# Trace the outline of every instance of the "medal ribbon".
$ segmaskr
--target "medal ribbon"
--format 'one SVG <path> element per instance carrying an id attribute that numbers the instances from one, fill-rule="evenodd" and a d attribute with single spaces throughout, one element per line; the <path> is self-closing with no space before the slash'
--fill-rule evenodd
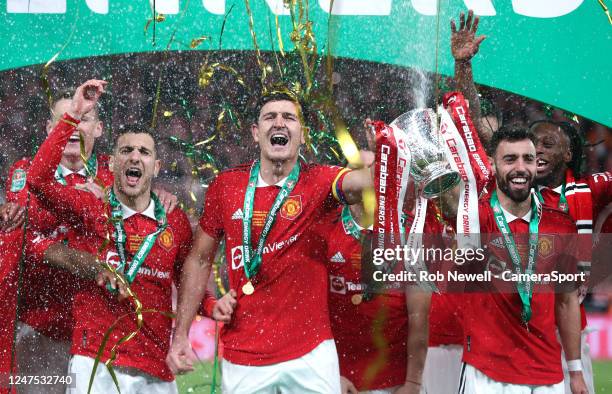
<path id="1" fill-rule="evenodd" d="M 564 212 L 567 213 L 569 209 L 566 196 L 566 184 L 565 181 L 562 185 L 559 201 L 558 205 L 558 209 L 559 209 Z M 543 205 L 544 203 L 544 199 L 542 195 L 540 190 L 538 189 L 536 194 L 539 200 Z"/>
<path id="2" fill-rule="evenodd" d="M 505 245 L 513 264 L 514 272 L 519 275 L 522 274 L 522 268 L 521 259 L 511 231 L 501 208 L 496 191 L 492 192 L 490 204 L 493 209 L 495 220 L 504 240 Z M 539 213 L 536 203 L 532 197 L 532 212 L 529 224 L 529 248 L 528 259 L 524 274 L 529 275 L 533 274 L 535 270 L 538 238 Z M 526 324 L 530 321 L 532 313 L 531 305 L 531 301 L 533 293 L 533 283 L 529 280 L 517 282 L 517 289 L 523 306 L 521 316 L 524 323 Z"/>
<path id="3" fill-rule="evenodd" d="M 249 280 L 257 274 L 262 262 L 262 256 L 265 243 L 279 210 L 297 183 L 299 177 L 300 169 L 299 163 L 295 164 L 288 177 L 275 199 L 271 208 L 266 217 L 263 229 L 257 244 L 257 248 L 253 255 L 251 247 L 251 229 L 255 192 L 260 169 L 260 161 L 256 160 L 251 168 L 243 208 L 243 234 L 242 239 L 244 266 L 245 275 Z"/>
<path id="4" fill-rule="evenodd" d="M 344 205 L 342 210 L 341 217 L 342 222 L 345 233 L 352 236 L 355 240 L 360 240 L 360 229 L 358 225 L 355 221 L 351 213 L 348 205 Z"/>
<path id="5" fill-rule="evenodd" d="M 167 226 L 167 221 L 165 211 L 162 204 L 154 193 L 151 193 L 151 197 L 154 203 L 154 212 L 157 223 L 157 229 L 152 233 L 148 234 L 142 242 L 129 267 L 125 275 L 127 281 L 131 284 L 134 280 L 139 270 L 154 244 L 157 237 Z M 127 238 L 123 223 L 123 214 L 121 205 L 111 188 L 109 198 L 109 203 L 111 207 L 111 221 L 114 227 L 114 234 L 115 244 L 120 263 L 117 272 L 124 272 L 127 261 L 125 246 Z"/>
<path id="6" fill-rule="evenodd" d="M 88 177 L 93 178 L 97 175 L 97 167 L 98 165 L 96 156 L 93 152 L 85 164 L 85 169 Z M 56 181 L 65 186 L 67 185 L 61 166 L 58 166 L 55 172 L 54 176 Z"/>

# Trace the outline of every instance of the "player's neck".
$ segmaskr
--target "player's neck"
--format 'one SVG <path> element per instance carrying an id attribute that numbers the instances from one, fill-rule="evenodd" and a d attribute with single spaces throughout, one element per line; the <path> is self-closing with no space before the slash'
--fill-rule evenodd
<path id="1" fill-rule="evenodd" d="M 568 168 L 564 166 L 558 171 L 553 172 L 549 177 L 541 182 L 542 185 L 547 187 L 553 189 L 561 185 L 565 182 L 565 176 L 567 169 Z"/>
<path id="2" fill-rule="evenodd" d="M 60 164 L 66 168 L 74 172 L 78 172 L 80 170 L 84 168 L 84 164 L 80 156 L 78 155 L 63 155 Z"/>
<path id="3" fill-rule="evenodd" d="M 532 197 L 531 192 L 528 198 L 523 201 L 519 202 L 513 200 L 497 187 L 497 194 L 499 202 L 502 208 L 504 208 L 506 211 L 519 218 L 521 218 L 527 214 L 531 209 L 531 201 Z"/>
<path id="4" fill-rule="evenodd" d="M 294 160 L 273 161 L 266 159 L 262 157 L 260 167 L 260 174 L 262 178 L 266 183 L 270 185 L 274 185 L 283 179 L 287 177 L 293 168 L 297 161 L 297 156 Z"/>
<path id="5" fill-rule="evenodd" d="M 118 200 L 123 204 L 133 210 L 137 212 L 143 212 L 149 205 L 151 201 L 151 193 L 150 188 L 137 196 L 128 196 L 120 191 L 115 185 L 113 189 Z"/>

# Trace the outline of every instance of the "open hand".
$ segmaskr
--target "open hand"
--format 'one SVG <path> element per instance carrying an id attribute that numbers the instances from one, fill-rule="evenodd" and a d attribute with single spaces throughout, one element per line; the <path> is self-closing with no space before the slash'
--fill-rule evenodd
<path id="1" fill-rule="evenodd" d="M 455 22 L 451 19 L 451 51 L 453 56 L 456 61 L 468 61 L 478 52 L 480 43 L 487 37 L 483 35 L 476 37 L 476 33 L 479 22 L 479 18 L 473 15 L 473 11 L 469 10 L 466 21 L 464 12 L 460 13 L 459 29 L 457 29 Z"/>

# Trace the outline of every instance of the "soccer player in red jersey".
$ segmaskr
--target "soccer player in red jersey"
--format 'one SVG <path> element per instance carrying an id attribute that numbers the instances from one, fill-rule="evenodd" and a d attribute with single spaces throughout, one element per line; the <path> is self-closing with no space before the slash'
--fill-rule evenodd
<path id="1" fill-rule="evenodd" d="M 61 153 L 78 125 L 80 118 L 91 110 L 104 90 L 105 81 L 89 80 L 76 90 L 68 112 L 63 115 L 34 158 L 28 174 L 28 184 L 44 204 L 61 219 L 80 229 L 78 244 L 96 255 L 105 238 L 111 241 L 101 253 L 105 260 L 123 274 L 145 309 L 167 312 L 171 310 L 172 283 L 177 281 L 182 262 L 191 245 L 191 229 L 186 215 L 178 208 L 167 214 L 160 201 L 151 191 L 151 181 L 162 165 L 156 156 L 155 141 L 151 135 L 140 129 L 128 130 L 117 137 L 112 160 L 114 180 L 108 195 L 108 204 L 103 204 L 93 194 L 64 186 L 54 181 L 53 174 L 61 159 Z M 101 357 L 102 361 L 109 359 L 111 350 L 119 339 L 137 330 L 137 323 L 132 304 L 91 280 L 83 283 L 74 298 L 73 308 L 75 321 L 73 333 L 69 371 L 76 374 L 76 388 L 68 391 L 77 393 L 86 392 L 94 361 L 105 333 L 120 316 L 127 315 L 116 326 Z M 144 324 L 133 338 L 118 347 L 115 371 L 122 391 L 139 390 L 143 392 L 177 392 L 174 378 L 164 361 L 170 342 L 171 320 L 159 313 L 145 313 Z M 105 367 L 98 368 L 92 392 L 105 393 L 115 390 L 113 381 Z M 114 288 L 117 284 L 111 279 Z"/>
<path id="2" fill-rule="evenodd" d="M 230 285 L 237 297 L 231 320 L 223 329 L 224 358 L 222 366 L 224 392 L 238 393 L 269 392 L 297 392 L 338 393 L 340 389 L 338 360 L 330 326 L 327 302 L 327 274 L 321 245 L 313 241 L 313 225 L 325 215 L 337 209 L 340 203 L 357 203 L 360 199 L 362 190 L 373 185 L 369 169 L 349 171 L 338 167 L 307 164 L 298 161 L 300 147 L 304 142 L 304 130 L 300 104 L 290 92 L 265 95 L 260 101 L 258 118 L 251 128 L 253 138 L 260 148 L 260 158 L 254 162 L 221 173 L 209 187 L 194 243 L 194 247 L 186 261 L 183 276 L 184 287 L 180 291 L 175 336 L 166 361 L 175 373 L 193 370 L 192 362 L 195 358 L 187 337 L 188 330 L 204 294 L 212 260 L 221 237 L 225 236 Z"/>
<path id="3" fill-rule="evenodd" d="M 74 322 L 71 309 L 72 301 L 80 282 L 72 273 L 49 266 L 43 262 L 44 251 L 50 240 L 72 244 L 76 234 L 68 224 L 59 220 L 54 213 L 44 208 L 36 195 L 29 192 L 27 181 L 31 162 L 29 158 L 22 158 L 11 167 L 7 181 L 7 200 L 25 207 L 28 203 L 28 239 L 26 253 L 27 258 L 23 275 L 23 288 L 19 320 L 20 320 L 16 344 L 17 359 L 20 373 L 26 374 L 63 375 L 68 367 L 70 343 Z M 93 107 L 88 113 L 84 114 L 79 125 L 67 144 L 55 173 L 55 179 L 62 184 L 73 187 L 83 187 L 95 177 L 106 185 L 112 183 L 112 174 L 108 167 L 108 156 L 93 154 L 95 139 L 101 135 L 103 126 L 99 118 L 97 107 Z M 51 117 L 47 122 L 47 133 L 51 132 L 59 120 L 60 116 L 70 108 L 72 95 L 70 91 L 62 91 L 54 97 L 51 112 Z M 49 393 L 63 393 L 66 387 L 62 385 L 50 385 L 44 389 Z M 80 155 L 79 133 L 83 137 L 85 152 L 88 160 L 85 165 Z M 25 393 L 37 392 L 38 388 L 32 386 L 23 388 Z"/>
<path id="4" fill-rule="evenodd" d="M 366 290 L 368 284 L 362 277 L 360 229 L 359 219 L 363 213 L 359 204 L 343 207 L 333 214 L 333 220 L 326 222 L 318 231 L 326 244 L 326 257 L 329 275 L 329 302 L 331 326 L 338 352 L 343 393 L 419 393 L 422 385 L 422 375 L 427 349 L 428 317 L 431 293 L 417 290 L 404 293 L 397 289 L 383 293 Z"/>
<path id="5" fill-rule="evenodd" d="M 566 212 L 575 220 L 578 234 L 592 234 L 594 223 L 598 216 L 612 200 L 612 176 L 610 172 L 599 173 L 588 176 L 581 176 L 582 154 L 582 142 L 577 131 L 568 123 L 549 120 L 541 120 L 533 123 L 529 128 L 536 138 L 537 164 L 537 172 L 536 179 L 538 186 L 539 197 L 545 205 L 557 208 Z M 583 333 L 582 338 L 582 352 L 581 357 L 583 372 L 591 393 L 594 391 L 592 364 L 586 337 L 585 329 L 587 324 L 584 307 L 581 311 Z M 566 369 L 564 364 L 564 370 L 566 377 L 566 393 L 569 389 Z M 587 266 L 582 268 L 588 271 L 591 267 Z"/>
<path id="6" fill-rule="evenodd" d="M 516 292 L 483 292 L 464 295 L 464 350 L 459 393 L 564 393 L 563 376 L 561 368 L 561 347 L 556 335 L 557 327 L 567 360 L 577 360 L 580 354 L 580 317 L 577 291 L 550 293 L 534 291 L 519 284 Z M 569 245 L 558 240 L 552 253 L 544 255 L 538 241 L 550 236 L 575 233 L 575 225 L 569 216 L 558 210 L 541 206 L 532 192 L 537 164 L 535 144 L 526 129 L 502 129 L 493 135 L 491 146 L 496 183 L 496 188 L 489 200 L 481 200 L 479 207 L 481 232 L 491 234 L 493 241 L 487 244 L 488 250 L 504 270 L 511 272 L 547 272 Z M 587 394 L 587 389 L 581 371 L 570 372 L 572 394 Z M 529 234 L 529 254 L 517 252 L 516 235 Z"/>
<path id="7" fill-rule="evenodd" d="M 2 374 L 2 385 L 6 387 L 0 387 L 0 393 L 7 393 L 10 391 L 6 388 L 7 380 L 7 374 L 15 372 L 13 365 L 14 355 L 13 351 L 14 329 L 17 308 L 16 301 L 17 303 L 18 266 L 19 258 L 21 254 L 21 243 L 24 233 L 22 230 L 13 230 L 9 232 L 0 232 L 0 284 L 3 290 L 0 293 L 0 324 L 0 374 Z M 0 207 L 3 211 L 5 207 Z M 5 224 L 4 220 L 1 221 Z"/>

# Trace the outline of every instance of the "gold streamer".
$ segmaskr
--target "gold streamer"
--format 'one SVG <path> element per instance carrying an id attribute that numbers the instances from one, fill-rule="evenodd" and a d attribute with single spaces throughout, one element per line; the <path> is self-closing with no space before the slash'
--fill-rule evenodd
<path id="1" fill-rule="evenodd" d="M 256 55 L 256 61 L 261 72 L 261 83 L 265 90 L 266 83 L 267 77 L 269 72 L 271 72 L 271 68 L 262 60 L 261 53 L 259 47 L 257 43 L 257 39 L 256 34 L 254 30 L 254 20 L 252 12 L 250 6 L 249 0 L 245 0 L 245 5 L 247 13 L 249 20 L 249 28 L 255 51 Z"/>
<path id="2" fill-rule="evenodd" d="M 244 78 L 232 67 L 225 64 L 219 63 L 217 62 L 209 65 L 205 63 L 200 69 L 199 73 L 198 82 L 199 86 L 204 89 L 209 86 L 217 70 L 222 70 L 227 72 L 235 76 L 237 82 L 245 88 Z"/>
<path id="3" fill-rule="evenodd" d="M 189 7 L 190 0 L 187 0 L 183 9 L 177 21 L 174 26 L 174 28 L 163 53 L 162 65 L 163 65 L 162 69 L 159 76 L 157 83 L 155 96 L 153 106 L 152 116 L 151 123 L 151 129 L 155 129 L 157 122 L 157 111 L 160 99 L 161 93 L 161 84 L 164 74 L 166 67 L 166 63 L 171 44 L 174 42 L 177 31 Z"/>
<path id="4" fill-rule="evenodd" d="M 275 14 L 275 20 L 277 37 L 278 41 L 279 49 L 280 52 L 283 57 L 285 56 L 283 39 L 282 38 L 282 34 L 280 25 L 279 20 L 279 16 Z"/>
<path id="5" fill-rule="evenodd" d="M 194 49 L 198 47 L 199 45 L 205 41 L 209 41 L 211 37 L 207 36 L 201 36 L 201 37 L 193 39 L 192 40 L 189 46 L 190 46 L 191 49 Z"/>
<path id="6" fill-rule="evenodd" d="M 374 345 L 378 352 L 376 357 L 365 372 L 364 381 L 364 385 L 367 386 L 375 379 L 378 373 L 384 369 L 387 364 L 389 357 L 389 345 L 384 333 L 384 324 L 387 319 L 387 307 L 385 306 L 378 310 L 376 317 L 374 319 L 372 329 L 372 337 Z"/>
<path id="7" fill-rule="evenodd" d="M 607 16 L 610 24 L 612 25 L 612 17 L 609 10 L 608 9 L 603 0 L 598 0 L 598 1 L 602 8 L 604 12 Z"/>
<path id="8" fill-rule="evenodd" d="M 76 15 L 74 20 L 72 24 L 71 32 L 68 37 L 58 52 L 53 55 L 46 63 L 43 67 L 40 78 L 43 89 L 48 101 L 49 109 L 52 109 L 53 105 L 53 99 L 48 78 L 48 74 L 49 68 L 56 60 L 69 44 L 71 41 L 75 33 L 78 20 L 79 20 L 79 8 L 77 7 Z"/>

